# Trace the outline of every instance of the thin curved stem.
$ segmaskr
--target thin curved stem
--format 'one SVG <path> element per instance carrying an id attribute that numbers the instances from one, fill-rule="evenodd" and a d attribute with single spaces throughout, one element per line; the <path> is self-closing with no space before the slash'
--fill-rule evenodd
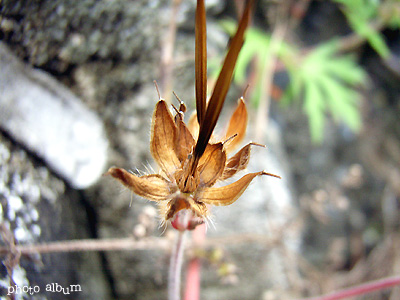
<path id="1" fill-rule="evenodd" d="M 346 289 L 334 292 L 330 294 L 311 298 L 306 298 L 301 300 L 333 300 L 346 299 L 350 297 L 357 296 L 369 293 L 375 291 L 380 290 L 398 285 L 400 285 L 400 276 L 394 276 L 370 282 L 366 283 Z"/>
<path id="2" fill-rule="evenodd" d="M 187 268 L 186 279 L 186 285 L 185 289 L 184 300 L 200 300 L 200 288 L 201 266 L 201 258 L 194 256 L 190 261 Z M 206 234 L 206 223 L 196 227 L 196 228 L 192 233 L 192 238 L 193 244 L 197 247 L 201 247 L 205 240 Z"/>
<path id="3" fill-rule="evenodd" d="M 169 269 L 168 292 L 168 300 L 181 300 L 180 294 L 181 274 L 185 244 L 186 231 L 177 231 L 177 235 L 175 244 L 171 254 L 170 266 Z"/>

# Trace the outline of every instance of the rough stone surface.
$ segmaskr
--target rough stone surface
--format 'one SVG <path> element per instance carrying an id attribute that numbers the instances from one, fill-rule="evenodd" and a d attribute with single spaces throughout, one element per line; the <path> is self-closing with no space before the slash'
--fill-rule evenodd
<path id="1" fill-rule="evenodd" d="M 20 62 L 4 44 L 0 44 L 0 127 L 16 140 L 22 144 L 28 149 L 43 159 L 59 174 L 76 188 L 84 188 L 94 183 L 104 171 L 105 164 L 107 159 L 107 149 L 108 143 L 106 139 L 102 121 L 97 117 L 95 113 L 86 108 L 77 97 L 72 94 L 69 90 L 42 71 L 33 69 Z"/>
<path id="2" fill-rule="evenodd" d="M 25 245 L 82 238 L 88 238 L 90 233 L 84 206 L 80 202 L 79 193 L 68 188 L 64 182 L 53 175 L 43 163 L 33 158 L 22 148 L 9 141 L 7 137 L 0 134 L 0 222 L 13 233 L 17 244 Z M 102 271 L 98 254 L 80 253 L 50 253 L 48 254 L 33 254 L 28 257 L 22 256 L 19 263 L 15 269 L 13 278 L 18 286 L 39 287 L 40 293 L 33 295 L 22 293 L 16 294 L 16 299 L 65 299 L 65 295 L 61 293 L 45 292 L 46 284 L 57 283 L 63 287 L 68 287 L 72 284 L 78 284 L 82 285 L 82 292 L 73 293 L 73 299 L 106 299 L 110 289 Z M 0 295 L 7 294 L 8 281 L 5 267 L 2 263 L 0 270 Z"/>
<path id="3" fill-rule="evenodd" d="M 79 64 L 85 62 L 94 56 L 100 59 L 115 58 L 127 61 L 135 57 L 149 54 L 157 45 L 158 35 L 154 34 L 159 16 L 155 18 L 151 11 L 156 12 L 162 1 L 156 0 L 125 1 L 121 0 L 111 1 L 59 1 L 55 2 L 50 0 L 37 2 L 33 1 L 7 1 L 2 2 L 2 11 L 4 16 L 9 19 L 9 30 L 13 32 L 11 41 L 21 43 L 24 48 L 19 48 L 28 58 L 33 65 L 43 65 L 53 60 L 53 66 L 61 70 L 70 63 Z M 148 26 L 151 22 L 152 26 Z"/>

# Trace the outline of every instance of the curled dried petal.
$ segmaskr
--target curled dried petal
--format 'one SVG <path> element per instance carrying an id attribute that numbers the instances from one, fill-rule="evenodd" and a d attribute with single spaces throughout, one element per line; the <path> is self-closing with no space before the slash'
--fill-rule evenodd
<path id="1" fill-rule="evenodd" d="M 169 199 L 171 194 L 175 192 L 176 188 L 172 187 L 169 182 L 160 175 L 156 174 L 147 175 L 139 177 L 120 168 L 110 168 L 105 175 L 110 175 L 119 181 L 125 186 L 131 190 L 138 195 L 152 201 L 160 201 Z"/>
<path id="2" fill-rule="evenodd" d="M 249 143 L 242 148 L 232 157 L 228 160 L 226 166 L 222 175 L 219 180 L 225 180 L 233 176 L 240 171 L 246 168 L 249 162 L 250 156 L 250 149 L 252 145 L 256 145 L 258 146 L 265 147 L 265 146 L 260 144 L 254 143 Z"/>
<path id="3" fill-rule="evenodd" d="M 261 171 L 262 172 L 251 173 L 244 176 L 242 178 L 235 182 L 226 186 L 213 188 L 206 188 L 202 193 L 198 195 L 199 201 L 209 204 L 220 206 L 226 206 L 231 204 L 237 200 L 243 193 L 251 182 L 256 176 L 263 175 L 268 175 L 280 178 L 279 176 L 271 174 Z"/>

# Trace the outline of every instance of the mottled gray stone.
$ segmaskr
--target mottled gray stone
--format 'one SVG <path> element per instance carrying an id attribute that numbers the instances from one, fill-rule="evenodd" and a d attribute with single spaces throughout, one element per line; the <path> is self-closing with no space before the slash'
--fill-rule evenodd
<path id="1" fill-rule="evenodd" d="M 86 238 L 90 237 L 89 227 L 84 205 L 79 192 L 68 187 L 62 180 L 58 178 L 39 160 L 28 154 L 21 146 L 14 143 L 0 133 L 0 218 L 1 228 L 7 228 L 14 237 L 17 244 L 22 245 L 34 245 L 40 243 Z M 109 287 L 104 275 L 99 255 L 95 253 L 84 252 L 78 253 L 65 252 L 67 253 L 35 253 L 21 256 L 13 273 L 13 279 L 18 286 L 39 287 L 41 291 L 36 294 L 22 293 L 15 294 L 15 300 L 30 299 L 66 299 L 67 296 L 62 293 L 45 292 L 46 284 L 57 283 L 63 287 L 68 287 L 72 284 L 79 284 L 83 291 L 70 294 L 71 299 L 108 299 Z M 0 263 L 0 297 L 6 294 L 9 282 L 5 267 Z M 0 245 L 5 247 L 4 240 L 0 238 Z M 5 260 L 2 255 L 1 260 Z"/>
<path id="2" fill-rule="evenodd" d="M 107 141 L 101 119 L 94 113 L 85 107 L 78 98 L 65 87 L 53 79 L 47 74 L 41 71 L 30 68 L 19 61 L 4 44 L 0 44 L 0 127 L 17 141 L 46 161 L 54 170 L 76 188 L 84 188 L 95 182 L 103 172 L 107 157 Z"/>

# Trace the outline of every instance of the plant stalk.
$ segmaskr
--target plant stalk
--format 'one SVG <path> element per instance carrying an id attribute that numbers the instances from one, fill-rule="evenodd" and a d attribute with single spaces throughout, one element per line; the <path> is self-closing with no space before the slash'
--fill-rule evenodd
<path id="1" fill-rule="evenodd" d="M 201 266 L 201 260 L 198 256 L 194 256 L 190 261 L 187 267 L 186 280 L 186 285 L 185 289 L 184 300 L 200 300 L 200 288 Z M 201 247 L 205 241 L 206 233 L 206 224 L 201 225 L 196 227 L 196 229 L 192 232 L 192 236 L 193 244 L 197 247 Z"/>
<path id="2" fill-rule="evenodd" d="M 168 300 L 181 300 L 180 293 L 181 277 L 181 273 L 183 261 L 183 256 L 185 244 L 186 234 L 186 230 L 184 231 L 177 231 L 177 235 L 174 247 L 172 251 L 171 256 L 169 271 L 168 290 Z"/>
<path id="3" fill-rule="evenodd" d="M 360 285 L 337 291 L 330 294 L 311 298 L 305 298 L 301 300 L 335 300 L 346 299 L 351 297 L 358 296 L 384 289 L 398 285 L 400 285 L 400 276 L 392 276 L 394 277 L 389 277 L 374 281 L 365 283 Z"/>

